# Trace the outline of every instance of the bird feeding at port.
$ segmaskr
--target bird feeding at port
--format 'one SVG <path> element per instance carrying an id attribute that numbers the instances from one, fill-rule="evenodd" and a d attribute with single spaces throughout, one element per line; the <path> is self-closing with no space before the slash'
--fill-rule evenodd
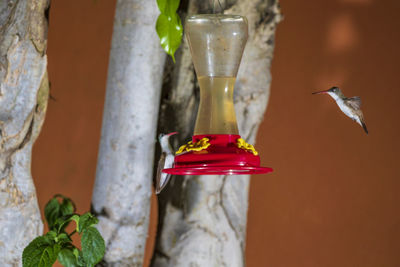
<path id="1" fill-rule="evenodd" d="M 363 128 L 367 135 L 368 133 L 367 127 L 364 121 L 364 117 L 362 112 L 361 109 L 361 98 L 358 96 L 356 96 L 348 98 L 344 96 L 344 95 L 338 87 L 334 86 L 327 90 L 316 92 L 311 93 L 314 94 L 327 94 L 331 96 L 336 102 L 340 109 L 344 114 L 363 127 Z"/>
<path id="2" fill-rule="evenodd" d="M 161 155 L 158 164 L 156 180 L 156 187 L 155 191 L 158 195 L 166 185 L 168 182 L 171 176 L 171 174 L 165 173 L 162 172 L 163 169 L 172 167 L 174 162 L 174 152 L 170 144 L 169 139 L 171 136 L 177 134 L 177 132 L 171 132 L 173 133 L 165 134 L 160 134 L 158 139 L 161 147 Z"/>
<path id="3" fill-rule="evenodd" d="M 163 168 L 162 173 L 174 175 L 208 175 L 257 174 L 273 172 L 271 168 L 260 166 L 260 157 L 253 145 L 247 143 L 239 134 L 234 107 L 233 96 L 236 78 L 242 56 L 248 36 L 248 26 L 246 17 L 238 15 L 210 14 L 189 15 L 185 23 L 185 34 L 188 41 L 196 74 L 200 88 L 200 102 L 192 140 L 182 146 L 176 151 L 172 168 Z"/>

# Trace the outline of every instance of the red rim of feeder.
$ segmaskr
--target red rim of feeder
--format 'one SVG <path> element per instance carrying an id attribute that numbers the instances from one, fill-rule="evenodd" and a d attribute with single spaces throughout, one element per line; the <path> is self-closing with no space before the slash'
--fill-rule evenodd
<path id="1" fill-rule="evenodd" d="M 260 174 L 272 172 L 272 168 L 260 166 L 260 158 L 257 153 L 247 149 L 238 147 L 238 139 L 241 139 L 240 135 L 218 134 L 216 135 L 212 134 L 210 135 L 196 135 L 192 137 L 192 143 L 194 144 L 205 138 L 208 139 L 209 146 L 199 151 L 186 151 L 175 156 L 174 164 L 173 168 L 164 169 L 163 172 L 174 175 L 230 175 L 234 174 L 238 175 L 253 174 Z"/>

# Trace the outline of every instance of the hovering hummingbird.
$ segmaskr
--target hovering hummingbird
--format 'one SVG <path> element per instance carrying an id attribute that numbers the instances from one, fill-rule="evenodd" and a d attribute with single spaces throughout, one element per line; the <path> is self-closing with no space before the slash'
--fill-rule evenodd
<path id="1" fill-rule="evenodd" d="M 158 139 L 159 139 L 160 144 L 162 152 L 158 164 L 156 180 L 156 194 L 159 194 L 169 181 L 171 175 L 170 174 L 162 173 L 162 170 L 166 168 L 172 168 L 172 166 L 174 162 L 174 152 L 169 142 L 169 137 L 173 135 L 177 134 L 177 132 L 171 132 L 173 133 L 165 134 L 160 134 Z"/>
<path id="2" fill-rule="evenodd" d="M 314 94 L 319 94 L 323 93 L 328 94 L 334 99 L 342 112 L 349 117 L 354 121 L 361 125 L 366 133 L 368 134 L 368 132 L 365 122 L 364 124 L 364 119 L 363 114 L 361 110 L 361 101 L 360 97 L 356 96 L 348 98 L 344 96 L 344 95 L 338 87 L 333 87 L 328 90 L 316 92 L 311 93 Z"/>

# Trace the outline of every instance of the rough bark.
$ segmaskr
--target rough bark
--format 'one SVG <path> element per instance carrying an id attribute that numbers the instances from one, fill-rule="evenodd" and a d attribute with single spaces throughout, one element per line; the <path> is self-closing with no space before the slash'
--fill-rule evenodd
<path id="1" fill-rule="evenodd" d="M 153 257 L 153 266 L 244 266 L 244 256 L 248 198 L 249 176 L 189 176 L 181 177 L 177 176 L 173 178 L 170 184 L 159 196 L 159 222 L 155 253 Z M 246 1 L 227 1 L 225 14 L 243 14 L 248 18 L 249 26 L 249 38 L 242 61 L 235 87 L 235 108 L 241 136 L 250 143 L 254 143 L 259 124 L 262 120 L 269 96 L 269 89 L 271 80 L 270 67 L 273 53 L 275 28 L 281 18 L 278 0 L 250 0 Z M 167 67 L 164 82 L 165 93 L 162 101 L 160 119 L 160 132 L 167 132 L 175 130 L 180 131 L 180 140 L 176 140 L 175 146 L 184 143 L 190 139 L 194 126 L 194 121 L 198 104 L 198 92 L 188 47 L 186 40 L 177 58 L 178 63 L 176 67 Z M 194 0 L 189 3 L 188 13 L 204 13 L 209 6 L 208 1 Z"/>
<path id="2" fill-rule="evenodd" d="M 42 233 L 42 223 L 38 206 L 35 189 L 31 175 L 31 158 L 32 146 L 40 131 L 46 111 L 49 89 L 46 69 L 47 65 L 46 51 L 47 39 L 47 21 L 45 16 L 48 6 L 48 0 L 21 0 L 17 1 L 3 0 L 0 4 L 0 252 L 1 266 L 20 266 L 23 248 L 34 238 Z"/>
<path id="3" fill-rule="evenodd" d="M 100 221 L 98 227 L 106 242 L 106 253 L 102 265 L 111 266 L 142 266 L 146 240 L 148 231 L 153 164 L 158 112 L 162 82 L 161 78 L 166 55 L 161 49 L 158 37 L 154 29 L 158 13 L 156 1 L 132 0 L 117 0 L 111 49 L 101 138 L 96 177 L 92 201 L 93 211 L 98 217 Z"/>

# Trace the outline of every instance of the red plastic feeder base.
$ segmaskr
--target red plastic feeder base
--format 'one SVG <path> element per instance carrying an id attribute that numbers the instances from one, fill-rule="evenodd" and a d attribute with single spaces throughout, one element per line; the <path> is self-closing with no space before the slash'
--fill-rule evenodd
<path id="1" fill-rule="evenodd" d="M 164 169 L 163 172 L 174 175 L 232 175 L 259 174 L 273 172 L 272 168 L 264 167 L 260 167 L 260 158 L 258 155 L 254 155 L 252 151 L 241 148 L 238 147 L 237 142 L 241 135 L 227 135 L 221 134 L 219 135 L 196 135 L 192 137 L 193 144 L 204 138 L 208 138 L 210 145 L 206 148 L 199 151 L 187 151 L 175 156 L 174 164 L 173 168 Z"/>

